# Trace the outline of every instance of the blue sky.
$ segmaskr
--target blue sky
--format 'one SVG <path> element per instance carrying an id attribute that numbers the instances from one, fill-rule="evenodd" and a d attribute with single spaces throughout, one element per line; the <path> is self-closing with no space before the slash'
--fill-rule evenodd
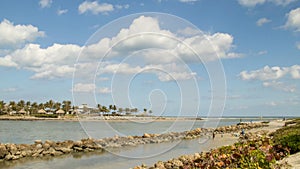
<path id="1" fill-rule="evenodd" d="M 227 1 L 207 0 L 183 0 L 111 1 L 85 1 L 29 0 L 25 2 L 18 0 L 5 0 L 0 2 L 0 68 L 1 74 L 0 99 L 7 101 L 21 99 L 42 102 L 52 99 L 57 101 L 71 100 L 78 104 L 87 103 L 92 106 L 98 103 L 105 105 L 116 104 L 122 107 L 134 107 L 152 109 L 155 115 L 250 115 L 292 115 L 299 116 L 300 102 L 299 88 L 300 70 L 300 0 L 231 0 Z M 104 56 L 107 51 L 112 52 Z"/>

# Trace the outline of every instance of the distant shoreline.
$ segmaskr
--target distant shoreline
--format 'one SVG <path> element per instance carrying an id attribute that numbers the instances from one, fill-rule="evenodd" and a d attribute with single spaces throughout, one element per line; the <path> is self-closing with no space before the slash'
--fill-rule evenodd
<path id="1" fill-rule="evenodd" d="M 4 116 L 0 116 L 0 120 L 13 121 L 166 121 L 185 120 L 203 120 L 202 118 L 184 117 L 168 117 L 148 116 L 82 116 L 66 117 L 50 118 L 46 118 L 27 116 L 12 116 L 2 115 Z"/>
<path id="2" fill-rule="evenodd" d="M 293 117 L 262 117 L 264 118 L 256 117 L 181 117 L 161 116 L 163 117 L 155 116 L 76 116 L 72 117 L 68 116 L 55 118 L 45 118 L 29 116 L 14 116 L 2 115 L 0 118 L 1 121 L 5 120 L 8 121 L 146 121 L 144 122 L 150 121 L 148 122 L 155 121 L 173 121 L 177 120 L 178 121 L 199 120 L 204 120 L 202 121 L 215 119 L 216 120 L 226 119 L 231 120 L 236 120 L 240 119 L 242 122 L 246 120 L 271 120 L 284 118 L 288 119 Z"/>

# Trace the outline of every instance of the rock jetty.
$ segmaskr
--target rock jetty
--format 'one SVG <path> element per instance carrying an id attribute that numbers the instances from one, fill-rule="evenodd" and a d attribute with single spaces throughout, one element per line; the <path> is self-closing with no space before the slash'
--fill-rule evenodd
<path id="1" fill-rule="evenodd" d="M 211 135 L 212 132 L 219 133 L 225 133 L 238 132 L 242 130 L 242 129 L 247 130 L 254 128 L 264 127 L 268 125 L 261 123 L 243 123 L 243 124 L 227 126 L 223 127 L 219 127 L 215 129 L 197 128 L 193 130 L 181 132 L 173 132 L 161 134 L 150 134 L 146 133 L 141 136 L 131 136 L 121 137 L 117 136 L 109 138 L 97 139 L 88 138 L 77 141 L 68 140 L 55 142 L 56 141 L 47 140 L 43 142 L 42 140 L 35 140 L 33 144 L 26 144 L 0 143 L 0 161 L 6 160 L 7 161 L 11 160 L 15 160 L 26 157 L 32 157 L 34 158 L 48 156 L 59 156 L 65 154 L 80 152 L 86 152 L 103 151 L 110 148 L 117 148 L 125 146 L 134 146 L 138 145 L 145 144 L 168 142 L 183 139 L 192 139 L 200 137 L 206 135 Z"/>

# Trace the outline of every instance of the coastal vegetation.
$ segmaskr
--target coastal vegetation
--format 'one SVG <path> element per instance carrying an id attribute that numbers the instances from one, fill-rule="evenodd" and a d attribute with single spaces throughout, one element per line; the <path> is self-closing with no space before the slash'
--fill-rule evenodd
<path id="1" fill-rule="evenodd" d="M 40 103 L 28 101 L 21 100 L 17 102 L 15 101 L 3 102 L 5 101 L 0 101 L 0 115 L 8 115 L 17 116 L 24 115 L 43 118 L 56 118 L 59 116 L 65 115 L 86 114 L 100 114 L 104 116 L 117 116 L 137 114 L 142 115 L 146 115 L 152 113 L 150 109 L 147 113 L 147 109 L 143 109 L 144 111 L 139 113 L 138 108 L 126 108 L 118 107 L 115 105 L 109 105 L 107 106 L 99 104 L 95 107 L 91 107 L 85 104 L 79 105 L 73 105 L 71 101 L 65 100 L 61 102 L 57 102 L 52 100 L 50 100 L 44 103 Z"/>
<path id="2" fill-rule="evenodd" d="M 286 122 L 285 126 L 272 133 L 261 130 L 257 132 L 251 132 L 241 135 L 239 142 L 232 145 L 220 147 L 207 152 L 196 153 L 192 155 L 184 155 L 164 162 L 160 161 L 149 167 L 145 165 L 137 166 L 133 169 L 159 168 L 159 169 L 182 168 L 182 169 L 189 168 L 197 169 L 208 168 L 214 169 L 231 168 L 247 168 L 270 169 L 276 169 L 289 167 L 289 164 L 281 164 L 276 162 L 291 154 L 300 152 L 300 119 L 295 119 L 290 121 Z"/>

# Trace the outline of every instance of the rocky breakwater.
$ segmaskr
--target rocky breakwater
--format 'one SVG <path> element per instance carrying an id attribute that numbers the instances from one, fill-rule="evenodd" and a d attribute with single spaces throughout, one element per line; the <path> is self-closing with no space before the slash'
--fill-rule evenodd
<path id="1" fill-rule="evenodd" d="M 95 143 L 95 140 L 91 139 L 83 139 L 80 141 L 73 141 L 69 140 L 61 142 L 56 142 L 48 140 L 44 142 L 40 140 L 36 140 L 33 144 L 16 144 L 10 143 L 4 144 L 0 144 L 0 160 L 16 160 L 25 157 L 34 157 L 53 156 L 57 156 L 74 152 L 89 152 L 97 150 L 102 150 L 102 148 L 99 144 Z"/>
<path id="2" fill-rule="evenodd" d="M 211 135 L 212 132 L 223 133 L 237 132 L 243 129 L 246 130 L 254 128 L 263 127 L 267 125 L 260 123 L 244 123 L 239 125 L 234 125 L 223 127 L 219 127 L 215 129 L 197 128 L 193 130 L 180 132 L 173 132 L 161 134 L 150 134 L 146 133 L 141 136 L 131 136 L 121 137 L 117 136 L 109 138 L 97 139 L 93 139 L 89 138 L 78 141 L 74 141 L 70 140 L 59 142 L 49 141 L 49 140 L 42 142 L 41 140 L 37 140 L 32 144 L 17 144 L 9 143 L 5 144 L 1 143 L 0 146 L 0 160 L 16 160 L 25 157 L 34 157 L 53 156 L 57 156 L 70 153 L 83 152 L 102 151 L 106 149 L 113 148 L 119 148 L 125 146 L 134 146 L 144 144 L 151 144 L 156 143 L 169 142 L 182 139 L 192 139 L 200 137 L 206 135 Z"/>

